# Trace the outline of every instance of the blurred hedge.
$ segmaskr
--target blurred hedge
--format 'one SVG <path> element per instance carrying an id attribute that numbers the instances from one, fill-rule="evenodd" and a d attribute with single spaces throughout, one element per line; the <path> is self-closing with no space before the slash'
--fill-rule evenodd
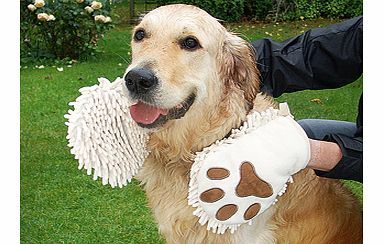
<path id="1" fill-rule="evenodd" d="M 222 20 L 229 21 L 240 21 L 241 19 L 270 20 L 276 21 L 287 20 L 310 19 L 314 19 L 319 17 L 336 18 L 349 18 L 362 15 L 363 5 L 362 0 L 232 0 L 228 1 L 222 0 L 160 0 L 157 2 L 161 5 L 176 3 L 181 3 L 195 5 L 205 10 L 215 17 Z"/>
<path id="2" fill-rule="evenodd" d="M 244 6 L 245 0 L 229 0 L 231 1 L 223 0 L 158 0 L 159 5 L 164 5 L 168 4 L 181 3 L 193 5 L 197 6 L 203 9 L 213 16 L 219 19 L 227 21 L 238 21 L 243 16 L 244 12 Z"/>

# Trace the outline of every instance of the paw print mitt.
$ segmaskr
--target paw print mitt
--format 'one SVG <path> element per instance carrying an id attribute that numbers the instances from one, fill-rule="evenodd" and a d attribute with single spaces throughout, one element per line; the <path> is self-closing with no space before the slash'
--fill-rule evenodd
<path id="1" fill-rule="evenodd" d="M 121 78 L 117 78 L 113 83 L 105 78 L 99 78 L 99 85 L 84 87 L 79 90 L 81 94 L 74 102 L 68 104 L 74 108 L 64 116 L 68 121 L 65 123 L 68 127 L 67 135 L 68 145 L 71 149 L 70 151 L 79 162 L 79 169 L 86 168 L 88 176 L 93 173 L 93 180 L 101 176 L 103 185 L 109 184 L 113 187 L 117 186 L 122 187 L 127 184 L 143 165 L 145 159 L 149 153 L 146 148 L 148 138 L 148 134 L 147 130 L 138 126 L 133 120 L 130 115 L 129 108 L 133 103 L 124 93 L 123 88 L 123 82 Z"/>
<path id="2" fill-rule="evenodd" d="M 277 197 L 281 196 L 286 190 L 288 182 L 293 180 L 291 176 L 307 166 L 310 156 L 310 150 L 308 138 L 303 130 L 293 118 L 286 103 L 280 105 L 280 109 L 271 108 L 261 113 L 253 112 L 249 115 L 241 128 L 233 130 L 231 136 L 215 143 L 202 151 L 197 153 L 190 174 L 188 203 L 197 209 L 192 213 L 198 217 L 201 225 L 207 224 L 207 228 L 215 233 L 223 234 L 228 228 L 233 234 L 241 224 L 251 224 L 253 219 L 260 215 L 277 201 Z"/>

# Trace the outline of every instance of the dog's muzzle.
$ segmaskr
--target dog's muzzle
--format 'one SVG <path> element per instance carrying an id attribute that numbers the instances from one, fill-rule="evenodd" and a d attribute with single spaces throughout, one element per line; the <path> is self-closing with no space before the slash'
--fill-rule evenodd
<path id="1" fill-rule="evenodd" d="M 136 100 L 136 103 L 129 107 L 132 119 L 139 125 L 146 128 L 155 128 L 164 124 L 169 120 L 173 120 L 182 118 L 193 104 L 196 97 L 195 93 L 191 92 L 183 101 L 170 108 L 163 107 L 157 102 L 159 84 L 159 80 L 151 69 L 139 67 L 141 68 L 134 68 L 127 73 L 124 78 L 126 86 L 129 92 L 129 96 L 134 100 Z"/>

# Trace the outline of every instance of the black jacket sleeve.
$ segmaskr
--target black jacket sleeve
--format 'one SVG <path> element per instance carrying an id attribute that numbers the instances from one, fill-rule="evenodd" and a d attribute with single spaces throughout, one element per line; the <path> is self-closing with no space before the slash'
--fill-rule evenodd
<path id="1" fill-rule="evenodd" d="M 312 29 L 298 36 L 279 43 L 267 38 L 257 40 L 252 43 L 256 53 L 257 62 L 257 66 L 261 73 L 261 90 L 275 97 L 282 95 L 280 94 L 309 89 L 314 90 L 341 87 L 354 81 L 360 77 L 362 73 L 363 57 L 363 17 L 357 17 L 346 21 L 323 28 Z M 325 177 L 356 180 L 362 182 L 363 131 L 362 100 L 362 95 L 359 104 L 359 108 L 357 122 L 357 131 L 354 137 L 351 138 L 344 135 L 336 134 L 329 134 L 322 140 L 335 142 L 340 146 L 343 156 L 340 162 L 329 172 L 316 171 L 317 175 Z"/>
<path id="2" fill-rule="evenodd" d="M 257 66 L 261 73 L 262 79 L 261 90 L 268 93 L 274 97 L 279 97 L 281 94 L 308 89 L 312 90 L 341 87 L 354 81 L 361 76 L 362 72 L 363 52 L 363 17 L 357 17 L 346 21 L 323 28 L 312 29 L 298 36 L 279 43 L 267 38 L 257 40 L 252 43 L 256 53 L 257 62 Z"/>

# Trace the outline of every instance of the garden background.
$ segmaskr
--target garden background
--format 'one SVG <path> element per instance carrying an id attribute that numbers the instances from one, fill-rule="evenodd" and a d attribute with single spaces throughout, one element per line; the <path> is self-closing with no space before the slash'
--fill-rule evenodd
<path id="1" fill-rule="evenodd" d="M 101 180 L 94 181 L 83 171 L 77 170 L 77 163 L 67 148 L 65 120 L 63 116 L 69 108 L 68 102 L 73 101 L 79 94 L 79 88 L 97 83 L 97 77 L 105 77 L 113 81 L 117 76 L 122 76 L 130 60 L 130 44 L 132 24 L 139 16 L 157 5 L 172 3 L 176 1 L 135 1 L 133 13 L 130 1 L 99 1 L 102 7 L 88 0 L 68 0 L 42 1 L 34 1 L 20 0 L 20 212 L 20 229 L 21 243 L 159 243 L 163 242 L 157 231 L 156 225 L 146 204 L 145 196 L 137 181 L 122 189 L 112 189 L 108 186 L 102 186 Z M 241 35 L 244 39 L 249 40 L 266 37 L 281 41 L 299 34 L 311 28 L 322 27 L 362 14 L 362 1 L 356 0 L 317 1 L 313 0 L 260 0 L 256 1 L 240 0 L 227 1 L 219 0 L 188 0 L 183 2 L 200 6 L 216 17 L 224 20 L 224 24 L 228 29 Z M 277 101 L 288 101 L 296 119 L 309 118 L 317 118 L 355 121 L 358 100 L 363 88 L 363 82 L 361 77 L 356 82 L 339 89 L 316 91 L 303 91 L 281 96 Z M 350 181 L 344 181 L 362 201 L 362 184 Z"/>

